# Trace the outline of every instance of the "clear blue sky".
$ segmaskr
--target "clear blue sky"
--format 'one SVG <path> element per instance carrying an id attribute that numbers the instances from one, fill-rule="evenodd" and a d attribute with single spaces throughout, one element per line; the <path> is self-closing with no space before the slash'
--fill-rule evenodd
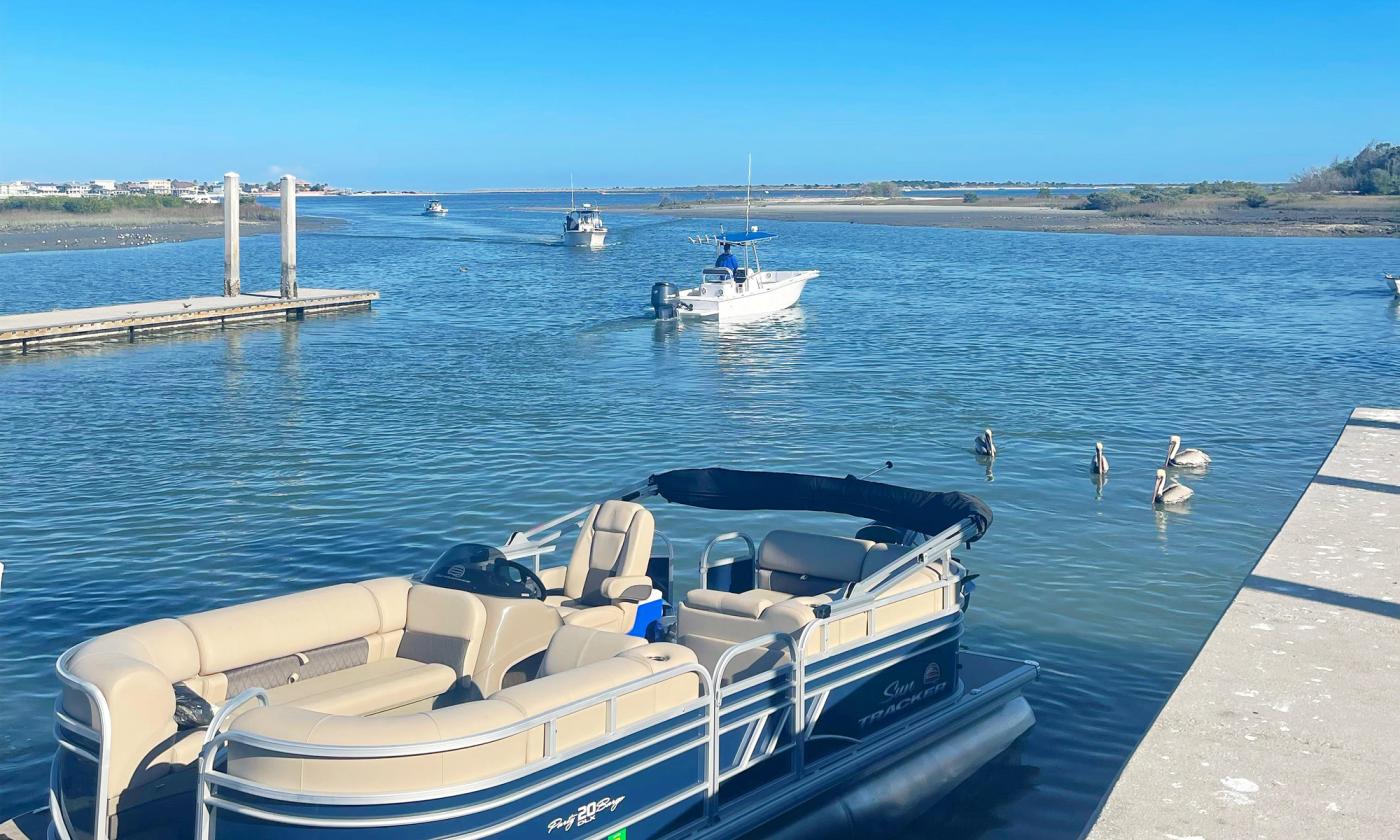
<path id="1" fill-rule="evenodd" d="M 259 181 L 284 171 L 345 186 L 435 189 L 564 185 L 572 171 L 581 184 L 685 184 L 741 181 L 746 152 L 754 154 L 756 182 L 827 182 L 894 178 L 1155 181 L 1232 178 L 1274 180 L 1357 149 L 1372 138 L 1400 142 L 1400 0 L 1370 3 L 1211 2 L 1207 3 L 909 2 L 863 3 L 302 3 L 63 3 L 0 1 L 0 180 L 218 176 L 230 168 Z"/>

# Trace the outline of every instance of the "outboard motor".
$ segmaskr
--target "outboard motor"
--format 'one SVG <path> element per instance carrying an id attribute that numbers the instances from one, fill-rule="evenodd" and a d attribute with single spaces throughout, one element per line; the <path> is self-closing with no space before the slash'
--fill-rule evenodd
<path id="1" fill-rule="evenodd" d="M 676 285 L 668 282 L 658 282 L 653 284 L 651 291 L 651 302 L 656 318 L 660 320 L 667 320 L 675 318 L 677 314 L 677 303 L 679 296 Z"/>

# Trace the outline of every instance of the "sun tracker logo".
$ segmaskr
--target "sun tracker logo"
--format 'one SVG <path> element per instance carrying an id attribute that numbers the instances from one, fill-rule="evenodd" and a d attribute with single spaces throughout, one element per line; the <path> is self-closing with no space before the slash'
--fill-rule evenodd
<path id="1" fill-rule="evenodd" d="M 916 680 L 893 682 L 886 686 L 882 692 L 885 703 L 884 707 L 858 719 L 858 727 L 864 729 L 925 702 L 939 695 L 948 686 L 947 682 L 941 680 L 941 670 L 936 663 L 931 663 L 924 671 L 922 688 Z"/>
<path id="2" fill-rule="evenodd" d="M 551 833 L 558 828 L 568 833 L 573 827 L 589 824 L 605 813 L 615 812 L 626 798 L 626 796 L 614 798 L 608 797 L 584 804 L 566 818 L 556 818 L 548 824 L 547 833 Z M 625 837 L 625 831 L 622 836 Z"/>

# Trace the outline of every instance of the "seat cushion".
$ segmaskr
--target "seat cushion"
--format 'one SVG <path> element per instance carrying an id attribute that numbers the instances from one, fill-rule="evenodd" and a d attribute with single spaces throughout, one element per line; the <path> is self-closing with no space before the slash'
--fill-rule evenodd
<path id="1" fill-rule="evenodd" d="M 578 626 L 609 631 L 615 633 L 625 633 L 631 629 L 627 612 L 619 606 L 606 605 L 596 607 L 578 608 L 563 606 L 558 608 L 565 625 Z"/>
<path id="2" fill-rule="evenodd" d="M 627 621 L 627 612 L 622 608 L 614 605 L 592 606 L 583 601 L 562 596 L 548 596 L 544 602 L 557 610 L 565 624 L 608 630 L 619 633 L 624 633 L 631 629 Z"/>
<path id="3" fill-rule="evenodd" d="M 587 665 L 645 645 L 644 639 L 617 633 L 599 630 L 580 625 L 566 625 L 557 630 L 551 639 L 539 672 L 539 676 L 547 676 Z"/>
<path id="4" fill-rule="evenodd" d="M 770 606 L 793 598 L 791 594 L 765 589 L 754 589 L 741 593 L 733 593 L 716 590 L 696 589 L 686 593 L 686 603 L 692 607 L 732 615 L 756 619 Z"/>
<path id="5" fill-rule="evenodd" d="M 389 710 L 438 696 L 449 690 L 458 679 L 454 670 L 446 665 L 396 658 L 391 658 L 278 687 L 267 692 L 274 705 L 286 705 L 334 715 L 368 715 Z"/>

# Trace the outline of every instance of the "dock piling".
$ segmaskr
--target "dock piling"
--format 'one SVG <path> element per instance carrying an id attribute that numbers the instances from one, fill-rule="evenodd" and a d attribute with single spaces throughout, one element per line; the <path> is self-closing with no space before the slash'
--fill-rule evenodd
<path id="1" fill-rule="evenodd" d="M 283 174 L 281 181 L 281 271 L 280 296 L 285 299 L 297 297 L 298 292 L 296 273 L 296 178 L 290 174 Z"/>
<path id="2" fill-rule="evenodd" d="M 224 269 L 224 297 L 236 297 L 241 294 L 240 271 L 239 215 L 240 201 L 239 175 L 235 172 L 227 172 L 224 176 L 224 226 L 225 230 Z"/>

